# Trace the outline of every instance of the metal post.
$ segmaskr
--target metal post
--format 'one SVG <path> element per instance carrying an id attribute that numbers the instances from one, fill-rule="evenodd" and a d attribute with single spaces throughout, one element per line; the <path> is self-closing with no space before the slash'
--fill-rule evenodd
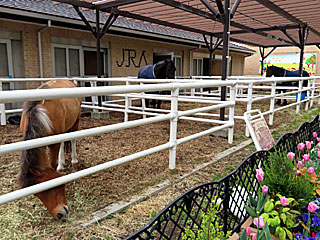
<path id="1" fill-rule="evenodd" d="M 310 108 L 312 108 L 314 100 L 315 90 L 316 83 L 316 79 L 313 79 L 312 84 L 312 90 L 311 95 Z"/>
<path id="2" fill-rule="evenodd" d="M 275 99 L 276 87 L 276 83 L 274 80 L 272 83 L 271 95 L 270 104 L 270 110 L 269 121 L 269 125 L 272 126 L 273 124 L 274 113 Z"/>
<path id="3" fill-rule="evenodd" d="M 228 213 L 230 197 L 229 186 L 229 177 L 226 177 L 224 183 L 225 183 L 224 190 L 225 196 L 224 194 L 223 205 L 223 223 L 224 221 L 223 230 L 226 235 L 227 234 L 228 228 L 228 220 L 229 216 Z"/>
<path id="4" fill-rule="evenodd" d="M 247 107 L 247 112 L 251 110 L 252 108 L 252 98 L 253 86 L 253 82 L 251 82 L 248 86 L 248 95 L 247 100 L 248 98 Z M 249 130 L 247 126 L 246 125 L 246 130 L 245 134 L 248 138 L 250 135 Z"/>
<path id="5" fill-rule="evenodd" d="M 230 0 L 225 0 L 224 13 L 222 16 L 222 20 L 224 25 L 223 40 L 223 49 L 222 68 L 222 80 L 226 80 L 228 76 L 229 53 L 229 49 L 230 29 Z M 226 99 L 226 87 L 222 87 L 221 92 L 221 101 L 225 101 Z M 224 120 L 225 114 L 225 108 L 221 108 L 220 111 L 220 120 Z"/>
<path id="6" fill-rule="evenodd" d="M 305 111 L 307 111 L 309 106 L 310 96 L 310 88 L 311 82 L 309 81 L 311 81 L 309 78 L 307 88 L 308 90 L 306 92 L 305 100 L 307 100 L 305 103 Z"/>
<path id="7" fill-rule="evenodd" d="M 306 27 L 304 26 L 305 27 L 300 27 L 299 30 L 299 35 L 300 44 L 299 46 L 300 50 L 300 54 L 299 71 L 299 76 L 302 77 L 303 75 L 303 63 L 304 49 L 305 43 L 306 31 Z"/>
<path id="8" fill-rule="evenodd" d="M 171 147 L 169 150 L 169 169 L 175 169 L 176 152 L 177 144 L 177 132 L 178 112 L 178 102 L 179 88 L 174 88 L 171 92 L 171 109 L 170 128 L 170 139 L 169 141 L 171 145 Z"/>
<path id="9" fill-rule="evenodd" d="M 5 105 L 4 103 L 0 103 L 0 124 L 2 125 L 6 125 L 6 116 L 5 109 Z M 3 91 L 2 84 L 1 80 L 0 83 L 0 92 Z"/>
<path id="10" fill-rule="evenodd" d="M 264 58 L 265 60 L 264 53 L 265 49 L 263 46 L 261 51 L 261 48 L 259 48 L 261 59 L 261 76 L 263 76 L 263 72 L 264 62 Z"/>
<path id="11" fill-rule="evenodd" d="M 128 93 L 126 93 L 125 96 L 125 106 L 124 121 L 126 122 L 128 121 L 128 117 L 129 103 Z M 127 79 L 126 81 L 126 86 L 130 85 L 129 84 L 129 82 Z"/>
<path id="12" fill-rule="evenodd" d="M 301 80 L 299 80 L 299 86 L 298 93 L 298 97 L 296 109 L 296 113 L 299 113 L 300 109 L 301 95 L 302 89 L 302 85 L 303 81 Z"/>
<path id="13" fill-rule="evenodd" d="M 233 124 L 233 126 L 228 129 L 228 143 L 231 144 L 232 144 L 233 140 L 234 128 L 234 117 L 235 103 L 236 87 L 234 86 L 230 86 L 230 97 L 229 101 L 234 105 L 231 105 L 229 108 L 229 123 Z"/>
<path id="14" fill-rule="evenodd" d="M 142 112 L 145 113 L 146 106 L 146 102 L 145 98 L 142 98 L 141 101 Z M 143 119 L 147 118 L 146 117 L 146 114 L 143 114 Z M 144 96 L 146 95 L 145 92 L 140 93 Z M 140 85 L 141 85 L 145 84 L 141 82 Z"/>
<path id="15" fill-rule="evenodd" d="M 97 54 L 96 52 L 97 62 L 97 78 L 101 78 L 101 63 L 100 50 L 101 52 L 100 41 L 101 36 L 100 27 L 100 10 L 96 9 L 96 46 Z M 98 96 L 98 106 L 101 107 L 102 107 L 102 97 L 100 96 Z M 99 111 L 101 111 L 100 109 Z"/>

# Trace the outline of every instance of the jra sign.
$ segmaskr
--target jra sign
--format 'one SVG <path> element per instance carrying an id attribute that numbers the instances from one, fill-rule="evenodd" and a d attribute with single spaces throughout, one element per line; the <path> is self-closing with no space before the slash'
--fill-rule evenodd
<path id="1" fill-rule="evenodd" d="M 123 67 L 124 64 L 124 67 L 131 67 L 131 63 L 134 67 L 139 68 L 140 68 L 142 61 L 144 61 L 144 64 L 142 65 L 148 65 L 147 62 L 146 56 L 145 55 L 146 51 L 143 50 L 141 54 L 137 60 L 137 53 L 135 49 L 122 49 L 122 60 L 119 62 L 120 61 L 116 61 L 117 66 L 119 67 Z M 138 60 L 138 63 L 135 62 Z"/>

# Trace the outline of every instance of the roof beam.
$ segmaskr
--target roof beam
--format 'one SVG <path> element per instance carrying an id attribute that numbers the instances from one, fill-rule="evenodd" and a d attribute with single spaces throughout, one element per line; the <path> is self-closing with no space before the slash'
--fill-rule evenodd
<path id="1" fill-rule="evenodd" d="M 231 11 L 230 12 L 231 18 L 233 18 L 237 9 L 238 8 L 241 1 L 242 0 L 236 0 L 232 7 Z"/>
<path id="2" fill-rule="evenodd" d="M 216 16 L 212 14 L 206 12 L 195 8 L 176 1 L 174 0 L 153 0 L 179 9 L 185 11 L 204 17 L 213 20 L 215 20 L 221 23 L 222 22 L 221 18 L 216 18 Z M 254 29 L 238 23 L 231 21 L 230 20 L 230 25 L 246 31 L 248 32 L 255 33 L 262 36 L 277 40 L 292 45 L 292 43 L 291 42 L 275 36 L 262 32 L 260 32 L 256 33 Z M 218 1 L 222 2 L 220 0 L 216 0 L 219 7 Z"/>
<path id="3" fill-rule="evenodd" d="M 299 46 L 299 43 L 288 33 L 287 32 L 285 29 L 280 30 L 293 42 L 296 46 Z"/>
<path id="4" fill-rule="evenodd" d="M 97 39 L 97 33 L 95 29 L 94 30 L 92 26 L 91 26 L 86 18 L 81 11 L 80 11 L 78 6 L 73 5 L 73 7 L 76 11 L 82 20 L 85 24 L 86 26 L 89 30 L 89 32 L 90 30 Z"/>
<path id="5" fill-rule="evenodd" d="M 215 15 L 216 18 L 220 18 L 221 15 L 220 14 L 207 0 L 201 0 L 201 1 L 213 15 Z"/>
<path id="6" fill-rule="evenodd" d="M 280 25 L 271 27 L 259 28 L 253 30 L 256 32 L 273 31 L 275 31 L 285 29 L 298 29 L 299 27 L 299 25 L 289 24 L 291 25 Z M 236 30 L 229 32 L 232 34 L 241 34 L 248 33 L 248 31 L 246 30 Z M 218 35 L 218 36 L 223 34 L 223 32 L 220 32 L 215 34 Z"/>
<path id="7" fill-rule="evenodd" d="M 210 19 L 216 19 L 216 15 L 208 13 L 199 9 L 192 7 L 182 3 L 178 2 L 174 0 L 154 0 L 155 2 L 159 2 L 164 4 L 170 6 L 174 7 L 187 12 L 195 14 L 199 16 L 201 16 Z"/>
<path id="8" fill-rule="evenodd" d="M 292 22 L 299 24 L 303 26 L 306 26 L 306 23 L 303 22 L 297 18 L 293 16 L 289 13 L 272 2 L 268 0 L 255 0 L 259 3 L 273 11 L 283 17 Z M 309 26 L 307 27 L 315 34 L 319 36 L 320 36 L 320 33 L 316 30 Z"/>
<path id="9" fill-rule="evenodd" d="M 115 14 L 121 15 L 122 16 L 139 20 L 148 22 L 156 24 L 161 25 L 167 26 L 172 28 L 181 29 L 187 31 L 193 32 L 201 34 L 210 35 L 215 35 L 209 32 L 197 29 L 180 25 L 168 22 L 155 19 L 148 17 L 143 16 L 129 12 L 116 9 L 117 10 L 113 10 Z M 106 11 L 108 12 L 107 8 Z"/>
<path id="10" fill-rule="evenodd" d="M 105 3 L 99 4 L 94 4 L 97 8 L 101 10 L 104 9 L 109 8 L 116 7 L 120 6 L 134 3 L 143 1 L 145 0 L 113 0 L 115 1 L 110 1 Z"/>
<path id="11" fill-rule="evenodd" d="M 70 4 L 74 6 L 82 7 L 92 9 L 96 9 L 95 5 L 92 4 L 85 1 L 73 0 L 54 0 L 54 1 L 63 3 Z"/>

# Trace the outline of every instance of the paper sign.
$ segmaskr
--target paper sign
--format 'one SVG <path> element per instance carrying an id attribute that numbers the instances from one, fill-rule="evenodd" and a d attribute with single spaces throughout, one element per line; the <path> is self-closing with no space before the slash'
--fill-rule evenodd
<path id="1" fill-rule="evenodd" d="M 264 118 L 260 118 L 249 122 L 251 125 L 254 131 L 255 136 L 262 150 L 266 150 L 272 147 L 274 144 L 275 143 L 272 136 L 270 131 Z"/>

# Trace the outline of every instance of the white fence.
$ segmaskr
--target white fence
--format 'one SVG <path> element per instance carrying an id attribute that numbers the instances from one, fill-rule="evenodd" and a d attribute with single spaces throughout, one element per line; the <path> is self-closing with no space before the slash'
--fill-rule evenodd
<path id="1" fill-rule="evenodd" d="M 2 204 L 67 183 L 74 180 L 136 159 L 154 153 L 164 150 L 169 149 L 169 169 L 175 168 L 176 150 L 180 144 L 217 131 L 223 129 L 228 129 L 228 142 L 232 144 L 233 138 L 234 124 L 235 88 L 236 83 L 233 81 L 200 81 L 192 83 L 176 83 L 139 85 L 123 86 L 91 87 L 76 88 L 72 89 L 49 89 L 27 90 L 5 91 L 0 92 L 0 103 L 7 103 L 42 100 L 70 97 L 101 96 L 110 96 L 116 94 L 129 94 L 156 91 L 167 90 L 171 91 L 171 111 L 167 114 L 162 114 L 158 116 L 104 126 L 51 136 L 25 141 L 2 145 L 0 147 L 0 155 L 11 152 L 20 151 L 66 141 L 109 132 L 163 121 L 170 120 L 170 137 L 169 142 L 140 152 L 73 173 L 42 183 L 9 193 L 0 196 L 0 204 Z M 230 88 L 230 97 L 228 101 L 206 101 L 211 105 L 204 107 L 183 111 L 178 111 L 179 94 L 179 90 L 183 89 L 213 87 L 219 86 L 226 86 Z M 213 121 L 218 125 L 206 130 L 183 138 L 177 139 L 177 129 L 178 119 L 188 116 L 220 108 L 229 108 L 229 117 L 228 121 Z"/>

